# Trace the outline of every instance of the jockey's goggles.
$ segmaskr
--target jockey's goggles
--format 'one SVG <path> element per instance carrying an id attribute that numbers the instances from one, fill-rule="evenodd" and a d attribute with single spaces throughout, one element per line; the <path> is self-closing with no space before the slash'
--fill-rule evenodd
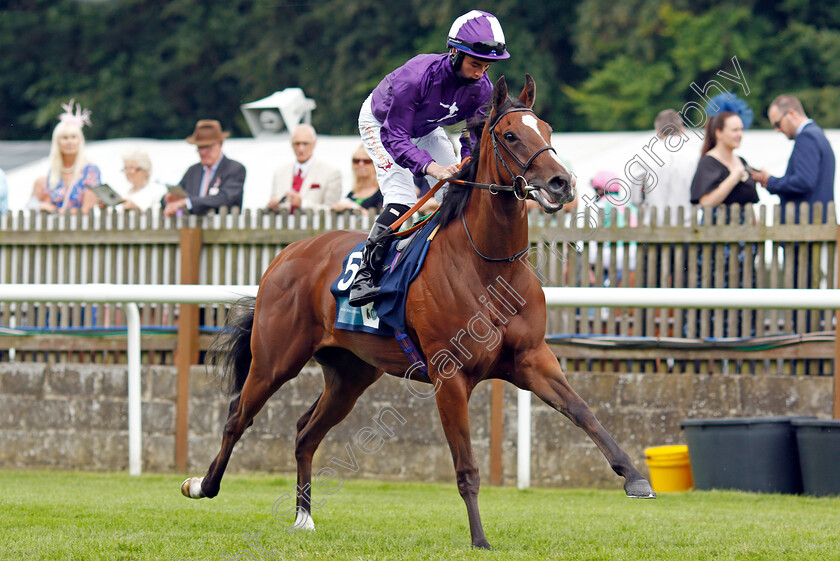
<path id="1" fill-rule="evenodd" d="M 477 55 L 491 55 L 500 56 L 504 54 L 506 50 L 506 46 L 505 43 L 496 41 L 483 41 L 471 43 L 455 38 L 450 38 L 449 43 L 462 46 Z"/>

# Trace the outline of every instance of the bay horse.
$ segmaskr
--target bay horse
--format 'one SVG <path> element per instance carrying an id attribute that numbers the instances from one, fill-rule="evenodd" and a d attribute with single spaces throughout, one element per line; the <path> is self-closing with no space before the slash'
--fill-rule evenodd
<path id="1" fill-rule="evenodd" d="M 551 214 L 574 199 L 574 179 L 550 145 L 550 126 L 534 115 L 535 83 L 528 74 L 520 98 L 509 98 L 504 76 L 495 83 L 479 146 L 473 159 L 457 174 L 463 184 L 484 190 L 451 185 L 441 207 L 440 229 L 428 249 L 424 266 L 408 290 L 405 309 L 407 334 L 428 364 L 428 377 L 422 380 L 431 382 L 443 429 L 452 454 L 459 493 L 465 501 L 473 547 L 489 549 L 478 510 L 479 470 L 471 445 L 467 402 L 478 382 L 495 377 L 532 392 L 587 433 L 617 474 L 625 478 L 624 490 L 629 497 L 655 497 L 652 487 L 568 383 L 557 359 L 545 342 L 546 308 L 543 290 L 533 271 L 518 259 L 529 246 L 526 194 Z M 271 395 L 296 376 L 311 357 L 322 365 L 325 385 L 320 396 L 298 422 L 295 449 L 298 491 L 295 527 L 313 529 L 310 491 L 313 454 L 329 430 L 347 416 L 361 394 L 385 372 L 401 377 L 413 367 L 396 340 L 385 336 L 334 329 L 335 303 L 329 286 L 342 272 L 342 259 L 366 236 L 363 232 L 335 231 L 289 245 L 274 259 L 262 277 L 254 306 L 241 314 L 225 340 L 227 373 L 238 396 L 232 400 L 220 450 L 203 478 L 187 478 L 180 490 L 190 498 L 216 497 L 233 447 Z M 492 344 L 466 346 L 464 326 L 478 332 L 480 322 L 483 336 L 493 334 Z M 501 285 L 508 293 L 507 299 L 489 299 L 488 290 L 500 296 Z"/>

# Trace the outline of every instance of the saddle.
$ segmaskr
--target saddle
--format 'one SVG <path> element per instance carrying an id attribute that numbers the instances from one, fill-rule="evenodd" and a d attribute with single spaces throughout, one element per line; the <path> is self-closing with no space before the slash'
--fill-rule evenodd
<path id="1" fill-rule="evenodd" d="M 336 307 L 335 328 L 353 331 L 359 331 L 390 336 L 394 336 L 394 330 L 405 332 L 405 302 L 409 286 L 421 270 L 427 251 L 439 228 L 438 216 L 434 216 L 408 237 L 395 239 L 388 251 L 385 266 L 381 274 L 379 295 L 373 303 L 357 308 L 348 305 L 347 299 L 360 262 L 365 241 L 360 242 L 345 256 L 341 273 L 331 286 L 330 290 L 335 299 Z"/>

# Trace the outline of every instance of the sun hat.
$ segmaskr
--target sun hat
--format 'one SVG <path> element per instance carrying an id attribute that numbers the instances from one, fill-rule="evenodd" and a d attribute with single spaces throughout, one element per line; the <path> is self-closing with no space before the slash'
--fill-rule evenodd
<path id="1" fill-rule="evenodd" d="M 230 136 L 230 133 L 223 131 L 220 122 L 216 120 L 199 120 L 196 125 L 195 130 L 192 135 L 186 138 L 186 141 L 199 147 L 210 146 Z"/>
<path id="2" fill-rule="evenodd" d="M 614 180 L 618 178 L 616 174 L 612 172 L 604 170 L 596 173 L 591 180 L 590 184 L 593 188 L 602 189 L 606 192 L 616 193 L 620 191 L 620 183 Z"/>

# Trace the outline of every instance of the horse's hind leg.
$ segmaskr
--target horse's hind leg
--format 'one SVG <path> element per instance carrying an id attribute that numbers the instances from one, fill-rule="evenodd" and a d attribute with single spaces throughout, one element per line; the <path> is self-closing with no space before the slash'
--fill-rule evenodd
<path id="1" fill-rule="evenodd" d="M 264 340 L 255 328 L 252 337 L 253 356 L 248 374 L 239 396 L 232 402 L 230 413 L 223 432 L 222 447 L 203 478 L 194 477 L 186 480 L 182 485 L 181 490 L 184 495 L 193 498 L 214 497 L 218 494 L 222 477 L 230 458 L 234 446 L 266 402 L 284 383 L 298 375 L 308 359 L 312 356 L 311 343 L 302 337 L 287 339 L 287 346 L 278 345 L 275 340 Z M 262 330 L 281 341 L 284 330 L 274 322 L 270 322 Z M 299 332 L 308 332 L 304 327 Z"/>
<path id="2" fill-rule="evenodd" d="M 330 429 L 344 419 L 353 408 L 359 396 L 374 382 L 380 377 L 381 373 L 371 366 L 347 351 L 335 349 L 320 353 L 319 358 L 322 362 L 325 384 L 324 390 L 316 402 L 299 420 L 295 451 L 298 474 L 296 492 L 297 499 L 296 504 L 294 527 L 298 529 L 315 529 L 311 513 L 313 505 L 311 497 L 312 485 L 311 477 L 313 456 L 319 445 Z M 320 504 L 316 504 L 314 508 L 319 508 Z"/>
<path id="3" fill-rule="evenodd" d="M 555 357 L 547 346 L 535 350 L 522 360 L 513 381 L 518 387 L 531 391 L 553 408 L 561 412 L 585 432 L 602 452 L 615 472 L 626 479 L 624 488 L 628 497 L 651 498 L 656 497 L 650 484 L 633 465 L 629 456 L 603 427 L 585 402 L 569 385 Z"/>

